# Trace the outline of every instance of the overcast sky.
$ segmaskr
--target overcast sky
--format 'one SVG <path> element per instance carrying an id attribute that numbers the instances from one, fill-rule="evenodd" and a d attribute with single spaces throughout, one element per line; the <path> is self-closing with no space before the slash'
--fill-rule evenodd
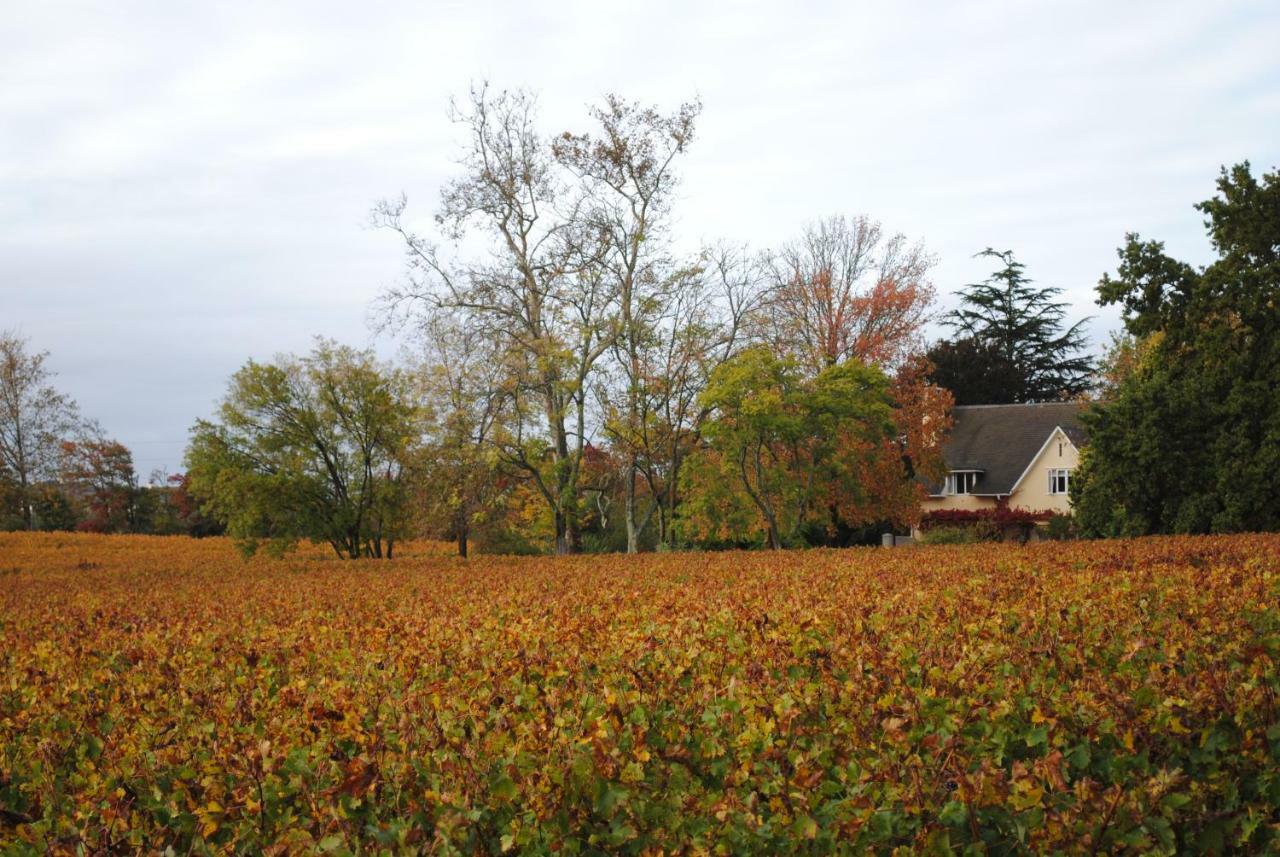
<path id="1" fill-rule="evenodd" d="M 375 341 L 366 320 L 372 299 L 398 276 L 403 258 L 392 236 L 363 227 L 373 202 L 404 190 L 425 226 L 457 156 L 458 132 L 446 119 L 447 101 L 475 79 L 539 90 L 545 129 L 581 128 L 585 105 L 607 90 L 669 108 L 695 95 L 705 104 L 696 142 L 684 165 L 679 231 L 690 244 L 723 237 L 763 247 L 788 239 L 806 220 L 833 213 L 865 213 L 926 244 L 940 258 L 933 280 L 942 296 L 988 272 L 972 254 L 988 245 L 1014 250 L 1036 280 L 1062 287 L 1098 343 L 1117 327 L 1116 313 L 1093 306 L 1093 289 L 1128 230 L 1165 240 L 1173 254 L 1200 263 L 1210 258 L 1195 202 L 1211 195 L 1218 167 L 1244 159 L 1265 170 L 1280 162 L 1280 10 L 1278 2 L 876 3 L 508 2 L 84 2 L 6 0 L 0 27 L 0 328 L 17 328 L 51 356 L 60 386 L 132 450 L 143 478 L 156 466 L 177 472 L 191 422 L 210 414 L 231 373 L 247 359 L 306 349 L 316 333 L 361 346 Z"/>

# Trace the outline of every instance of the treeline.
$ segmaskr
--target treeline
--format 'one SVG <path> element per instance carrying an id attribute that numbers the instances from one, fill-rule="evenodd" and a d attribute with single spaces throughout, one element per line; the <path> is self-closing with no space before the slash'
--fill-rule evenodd
<path id="1" fill-rule="evenodd" d="M 444 187 L 430 234 L 413 230 L 405 196 L 375 206 L 372 222 L 396 236 L 406 255 L 405 278 L 382 296 L 377 318 L 413 343 L 396 365 L 381 363 L 371 354 L 322 340 L 309 355 L 248 364 L 235 376 L 216 420 L 198 422 L 187 458 L 193 490 L 245 545 L 285 545 L 302 536 L 329 542 L 340 556 L 389 556 L 397 540 L 421 531 L 455 539 L 462 555 L 474 541 L 487 551 L 635 551 L 684 547 L 843 545 L 867 541 L 917 520 L 924 477 L 939 478 L 952 395 L 932 379 L 923 328 L 934 317 L 933 258 L 922 245 L 865 217 L 832 217 L 812 223 L 782 247 L 756 251 L 726 242 L 682 253 L 675 235 L 680 166 L 694 141 L 700 106 L 694 102 L 667 113 L 609 96 L 589 112 L 583 129 L 545 134 L 532 95 L 481 86 L 452 112 L 467 141 L 456 174 Z M 1027 375 L 1014 397 L 1073 395 L 1089 370 L 1078 326 L 1064 333 L 1057 288 L 1032 288 L 1011 254 L 991 252 L 1000 262 L 990 281 L 970 287 L 963 310 L 947 320 L 970 342 L 998 331 L 1002 357 Z"/>
<path id="2" fill-rule="evenodd" d="M 1217 198 L 1201 204 L 1219 260 L 1199 269 L 1166 257 L 1160 244 L 1129 236 L 1117 275 L 1102 277 L 1098 303 L 1123 307 L 1126 330 L 1096 367 L 1086 348 L 1085 318 L 1070 324 L 1060 288 L 1036 284 L 1010 251 L 985 250 L 993 274 L 959 290 L 956 309 L 938 316 L 926 247 L 865 216 L 817 219 L 780 247 L 756 250 L 724 242 L 685 252 L 675 235 L 680 167 L 694 140 L 700 105 L 687 103 L 669 114 L 611 96 L 589 111 L 582 128 L 549 135 L 539 126 L 534 96 L 480 86 L 451 114 L 468 141 L 425 233 L 414 230 L 406 197 L 377 204 L 371 220 L 396 238 L 406 257 L 404 279 L 381 296 L 375 318 L 408 343 L 397 361 L 322 339 L 309 354 L 248 363 L 236 373 L 214 418 L 196 422 L 186 457 L 187 473 L 168 484 L 139 487 L 128 451 L 107 438 L 49 385 L 42 355 L 8 334 L 0 432 L 0 500 L 4 526 L 147 532 L 228 532 L 250 550 L 315 539 L 347 557 L 393 557 L 397 542 L 419 534 L 455 540 L 459 551 L 522 553 L 857 544 L 918 521 L 924 481 L 940 480 L 951 405 L 1090 399 L 1090 440 L 1071 485 L 1078 532 L 1093 536 L 1280 529 L 1280 310 L 1280 178 L 1255 179 L 1246 163 L 1222 174 Z M 925 342 L 930 320 L 950 329 L 949 337 Z"/>
<path id="3" fill-rule="evenodd" d="M 235 536 L 284 544 L 301 535 L 328 541 L 340 556 L 385 556 L 408 533 L 427 531 L 490 550 L 511 552 L 669 549 L 681 546 L 847 544 L 878 528 L 907 526 L 918 512 L 917 474 L 938 474 L 950 397 L 928 380 L 922 333 L 935 295 L 928 276 L 934 261 L 922 246 L 866 217 L 823 219 L 771 253 L 722 244 L 682 254 L 674 236 L 679 167 L 694 140 L 700 105 L 691 102 L 668 114 L 610 96 L 589 112 L 584 129 L 545 134 L 531 94 L 477 87 L 452 116 L 468 137 L 458 172 L 443 189 L 432 237 L 413 231 L 405 197 L 377 205 L 373 222 L 397 236 L 408 258 L 404 282 L 387 291 L 378 310 L 381 321 L 406 333 L 413 347 L 400 366 L 381 365 L 369 354 L 322 341 L 310 355 L 247 366 L 236 376 L 217 420 L 198 423 L 188 457 L 193 488 Z"/>
<path id="4" fill-rule="evenodd" d="M 202 536 L 222 533 L 222 525 L 201 513 L 185 476 L 154 473 L 149 484 L 140 484 L 130 449 L 106 435 L 98 422 L 82 417 L 75 401 L 55 387 L 46 352 L 33 350 L 28 340 L 14 331 L 0 331 L 0 530 L 80 531 L 106 533 L 179 534 Z"/>

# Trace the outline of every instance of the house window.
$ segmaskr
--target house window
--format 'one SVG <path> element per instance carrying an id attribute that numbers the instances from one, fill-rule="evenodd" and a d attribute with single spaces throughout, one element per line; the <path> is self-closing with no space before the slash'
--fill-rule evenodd
<path id="1" fill-rule="evenodd" d="M 976 484 L 979 473 L 972 471 L 959 471 L 950 473 L 946 478 L 945 493 L 950 495 L 965 494 L 971 494 Z"/>
<path id="2" fill-rule="evenodd" d="M 1069 474 L 1071 472 L 1067 469 L 1049 469 L 1049 493 L 1052 495 L 1063 495 L 1069 493 Z"/>

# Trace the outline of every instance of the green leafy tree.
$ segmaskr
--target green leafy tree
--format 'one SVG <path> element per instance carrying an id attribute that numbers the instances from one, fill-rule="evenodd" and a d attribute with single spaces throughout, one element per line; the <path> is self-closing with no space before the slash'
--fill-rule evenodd
<path id="1" fill-rule="evenodd" d="M 711 415 L 702 432 L 707 445 L 697 453 L 685 476 L 687 509 L 683 510 L 686 530 L 704 537 L 736 537 L 762 523 L 767 546 L 776 549 L 791 541 L 815 517 L 825 520 L 834 492 L 858 492 L 856 458 L 875 448 L 893 429 L 888 380 L 880 370 L 850 359 L 808 378 L 796 359 L 777 355 L 770 347 L 753 347 L 718 367 L 712 374 L 700 400 Z"/>
<path id="2" fill-rule="evenodd" d="M 46 532 L 75 530 L 80 521 L 74 504 L 60 486 L 50 483 L 38 485 L 31 493 L 31 502 L 39 529 Z"/>
<path id="3" fill-rule="evenodd" d="M 267 365 L 251 361 L 234 375 L 216 421 L 197 422 L 186 457 L 191 492 L 202 501 L 202 510 L 224 523 L 250 553 L 264 538 L 281 550 L 302 538 L 329 543 L 340 557 L 389 557 L 408 520 L 406 465 L 415 446 L 417 410 L 405 375 L 380 364 L 372 354 L 320 339 L 312 352 L 304 358 L 282 357 Z"/>
<path id="4" fill-rule="evenodd" d="M 1083 353 L 1087 343 L 1083 328 L 1087 318 L 1065 327 L 1066 303 L 1060 300 L 1061 288 L 1035 286 L 1011 251 L 998 251 L 988 248 L 977 255 L 998 260 L 1002 266 L 982 283 L 972 284 L 960 291 L 960 305 L 945 320 L 957 333 L 956 341 L 936 346 L 928 355 L 936 367 L 934 380 L 951 390 L 958 404 L 1016 403 L 1061 400 L 1079 396 L 1089 389 L 1093 368 L 1091 360 Z"/>
<path id="5" fill-rule="evenodd" d="M 1224 532 L 1280 529 L 1280 400 L 1275 391 L 1280 385 L 1280 173 L 1265 174 L 1259 182 L 1245 162 L 1221 173 L 1216 197 L 1199 204 L 1218 259 L 1200 269 L 1167 256 L 1162 243 L 1128 235 L 1115 276 L 1105 275 L 1098 286 L 1099 304 L 1122 306 L 1127 331 L 1142 342 L 1145 351 L 1121 377 L 1109 397 L 1085 417 L 1091 440 L 1081 467 L 1071 485 L 1081 531 L 1091 535 Z"/>

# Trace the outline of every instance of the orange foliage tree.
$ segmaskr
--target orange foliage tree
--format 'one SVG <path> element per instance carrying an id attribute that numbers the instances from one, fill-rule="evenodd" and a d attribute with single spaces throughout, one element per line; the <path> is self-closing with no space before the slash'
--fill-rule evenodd
<path id="1" fill-rule="evenodd" d="M 807 226 L 799 240 L 786 245 L 773 257 L 772 286 L 766 308 L 767 322 L 773 341 L 815 370 L 854 358 L 892 371 L 921 348 L 921 334 L 935 293 L 927 275 L 934 262 L 921 245 L 911 243 L 901 234 L 885 236 L 882 225 L 862 215 L 850 220 L 838 215 Z"/>

